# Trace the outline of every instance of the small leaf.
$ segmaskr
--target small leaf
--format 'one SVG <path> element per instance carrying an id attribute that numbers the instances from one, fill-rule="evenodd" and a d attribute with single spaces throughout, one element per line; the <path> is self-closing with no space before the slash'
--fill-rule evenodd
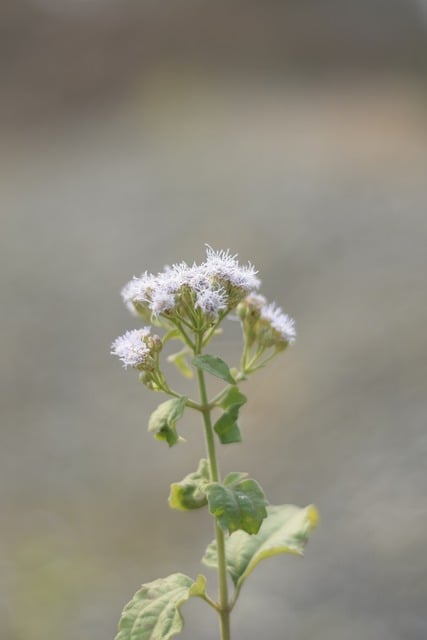
<path id="1" fill-rule="evenodd" d="M 144 585 L 124 608 L 119 624 L 119 632 L 114 640 L 167 640 L 180 632 L 183 627 L 183 620 L 180 610 L 181 605 L 192 596 L 198 596 L 203 595 L 205 582 L 203 576 L 199 576 L 195 582 L 185 574 L 175 573 L 163 579 L 159 579 Z"/>
<path id="2" fill-rule="evenodd" d="M 267 506 L 268 516 L 263 522 L 259 532 L 255 535 L 249 535 L 243 531 L 238 531 L 226 540 L 227 569 L 235 585 L 239 589 L 248 576 L 260 562 L 268 557 L 286 553 L 302 556 L 309 532 L 315 527 L 318 521 L 318 513 L 313 504 L 303 509 L 292 505 Z M 217 559 L 216 542 L 212 542 L 207 548 L 203 561 L 208 566 L 217 567 Z"/>
<path id="3" fill-rule="evenodd" d="M 247 402 L 247 398 L 240 391 L 237 386 L 233 386 L 228 387 L 220 403 L 221 407 L 226 410 L 215 423 L 214 428 L 222 444 L 228 444 L 242 441 L 240 430 L 237 421 L 240 407 Z"/>
<path id="4" fill-rule="evenodd" d="M 192 510 L 202 507 L 207 504 L 207 499 L 205 489 L 210 480 L 209 469 L 209 462 L 205 459 L 201 459 L 197 471 L 188 475 L 180 482 L 172 484 L 169 499 L 169 504 L 171 508 L 181 510 Z"/>
<path id="5" fill-rule="evenodd" d="M 212 375 L 221 379 L 233 385 L 235 384 L 235 380 L 232 375 L 228 366 L 221 358 L 205 354 L 205 355 L 196 356 L 192 361 L 192 364 L 198 369 L 206 371 Z"/>
<path id="6" fill-rule="evenodd" d="M 175 365 L 184 376 L 190 379 L 194 377 L 194 373 L 189 365 L 186 357 L 189 352 L 187 348 L 177 353 L 168 356 L 167 361 Z"/>
<path id="7" fill-rule="evenodd" d="M 226 393 L 221 401 L 220 405 L 223 409 L 227 409 L 233 406 L 237 406 L 240 407 L 246 403 L 247 399 L 245 395 L 241 393 L 237 386 L 233 385 L 233 386 L 228 387 Z"/>
<path id="8" fill-rule="evenodd" d="M 224 480 L 224 484 L 212 483 L 206 488 L 210 513 L 216 517 L 219 525 L 223 530 L 228 530 L 230 534 L 240 529 L 250 534 L 257 533 L 266 514 L 266 501 L 262 489 L 255 480 L 246 478 L 246 474 L 232 473 Z"/>
<path id="9" fill-rule="evenodd" d="M 159 440 L 164 440 L 168 443 L 170 447 L 177 443 L 180 439 L 176 431 L 176 423 L 183 415 L 187 398 L 183 397 L 171 399 L 159 405 L 151 415 L 149 420 L 148 431 L 155 432 L 155 437 Z"/>
<path id="10" fill-rule="evenodd" d="M 173 328 L 166 333 L 162 340 L 163 344 L 166 344 L 169 340 L 176 339 L 180 339 L 182 338 L 182 334 L 180 332 L 177 328 Z"/>
<path id="11" fill-rule="evenodd" d="M 218 436 L 221 443 L 224 444 L 229 444 L 239 442 L 242 440 L 240 430 L 237 422 L 240 406 L 236 404 L 231 406 L 227 411 L 223 413 L 214 425 L 214 429 Z"/>
<path id="12" fill-rule="evenodd" d="M 206 587 L 207 581 L 205 576 L 201 574 L 199 574 L 196 580 L 190 588 L 189 592 L 190 596 L 199 597 L 203 597 L 206 593 Z"/>

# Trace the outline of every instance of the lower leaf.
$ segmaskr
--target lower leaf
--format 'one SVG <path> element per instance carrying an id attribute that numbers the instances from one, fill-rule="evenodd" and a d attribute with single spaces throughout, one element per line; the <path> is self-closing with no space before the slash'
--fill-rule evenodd
<path id="1" fill-rule="evenodd" d="M 238 591 L 249 575 L 261 561 L 269 557 L 285 553 L 290 554 L 303 555 L 304 547 L 307 542 L 309 533 L 316 525 L 318 521 L 318 513 L 313 504 L 303 509 L 292 505 L 267 506 L 267 517 L 256 535 L 249 535 L 243 531 L 237 531 L 226 540 L 227 569 Z M 216 543 L 212 542 L 207 548 L 203 561 L 208 566 L 217 567 L 217 556 Z"/>
<path id="2" fill-rule="evenodd" d="M 124 609 L 119 624 L 119 632 L 114 640 L 166 640 L 181 632 L 183 625 L 183 619 L 179 608 L 192 596 L 204 596 L 205 580 L 204 576 L 199 576 L 195 582 L 189 577 L 179 572 L 166 577 L 143 585 Z"/>

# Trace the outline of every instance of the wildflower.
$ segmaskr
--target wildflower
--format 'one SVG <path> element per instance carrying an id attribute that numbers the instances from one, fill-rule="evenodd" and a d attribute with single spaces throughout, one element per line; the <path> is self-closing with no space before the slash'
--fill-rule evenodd
<path id="1" fill-rule="evenodd" d="M 249 293 L 259 287 L 260 282 L 252 265 L 240 266 L 235 256 L 231 255 L 228 250 L 215 252 L 212 248 L 207 247 L 207 260 L 200 265 L 194 264 L 190 266 L 184 262 L 172 265 L 156 275 L 145 272 L 140 278 L 134 278 L 122 289 L 122 296 L 125 303 L 131 311 L 140 315 L 146 320 L 159 318 L 159 315 L 170 319 L 174 316 L 178 319 L 186 317 L 187 321 L 193 322 L 195 317 L 194 311 L 198 309 L 211 321 L 217 319 L 220 313 L 230 311 Z"/>
<path id="2" fill-rule="evenodd" d="M 155 354 L 161 350 L 162 344 L 159 337 L 150 333 L 150 327 L 145 327 L 141 329 L 128 331 L 123 335 L 117 338 L 112 344 L 111 353 L 118 356 L 121 360 L 125 369 L 129 366 L 137 369 L 150 371 L 155 368 Z"/>
<path id="3" fill-rule="evenodd" d="M 237 315 L 241 322 L 243 327 L 246 343 L 249 348 L 257 344 L 265 349 L 272 347 L 278 350 L 282 350 L 291 343 L 295 341 L 296 335 L 294 320 L 286 314 L 274 303 L 267 304 L 265 297 L 256 293 L 252 293 L 242 300 L 237 307 Z"/>
<path id="4" fill-rule="evenodd" d="M 271 343 L 267 346 L 285 347 L 295 341 L 296 335 L 295 322 L 290 316 L 286 314 L 273 302 L 261 308 L 261 312 L 259 324 L 259 334 L 264 344 Z"/>
<path id="5" fill-rule="evenodd" d="M 219 311 L 227 309 L 227 299 L 224 291 L 220 289 L 205 288 L 198 291 L 196 298 L 196 307 L 200 309 L 204 315 L 210 316 L 215 320 L 218 316 Z"/>
<path id="6" fill-rule="evenodd" d="M 229 251 L 214 251 L 209 245 L 206 249 L 207 258 L 205 264 L 206 271 L 212 277 L 224 281 L 230 285 L 239 289 L 246 295 L 250 292 L 259 288 L 261 281 L 256 277 L 257 272 L 250 263 L 244 267 L 240 266 L 237 260 L 237 255 L 231 255 Z"/>

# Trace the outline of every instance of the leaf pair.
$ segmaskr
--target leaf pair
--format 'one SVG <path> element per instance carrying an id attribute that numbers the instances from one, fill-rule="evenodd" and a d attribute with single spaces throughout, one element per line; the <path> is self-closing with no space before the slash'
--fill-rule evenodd
<path id="1" fill-rule="evenodd" d="M 226 540 L 227 570 L 236 588 L 235 601 L 245 580 L 260 562 L 266 558 L 284 553 L 302 555 L 309 532 L 317 525 L 318 517 L 316 508 L 311 505 L 303 509 L 292 505 L 268 506 L 268 516 L 264 521 L 257 535 L 251 535 L 239 530 Z M 206 598 L 206 578 L 200 574 L 196 581 L 181 573 L 175 573 L 163 579 L 159 579 L 143 585 L 124 609 L 119 624 L 119 632 L 114 640 L 168 640 L 183 629 L 183 620 L 180 610 L 181 606 L 191 597 L 199 597 Z M 215 541 L 208 546 L 203 561 L 208 566 L 216 568 L 218 563 L 216 545 Z"/>
<path id="2" fill-rule="evenodd" d="M 263 491 L 256 481 L 247 477 L 247 474 L 236 472 L 228 474 L 223 483 L 210 482 L 209 465 L 207 459 L 201 459 L 197 471 L 187 475 L 181 482 L 172 484 L 169 499 L 169 504 L 172 508 L 180 510 L 191 510 L 203 507 L 208 503 L 210 513 L 215 516 L 220 527 L 231 534 L 240 529 L 250 534 L 256 533 L 259 529 L 263 520 L 266 516 L 266 502 Z"/>

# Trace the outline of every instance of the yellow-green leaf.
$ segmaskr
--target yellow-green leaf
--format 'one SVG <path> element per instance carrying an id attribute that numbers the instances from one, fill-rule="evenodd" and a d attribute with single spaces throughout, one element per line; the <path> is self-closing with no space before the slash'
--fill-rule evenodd
<path id="1" fill-rule="evenodd" d="M 179 608 L 192 596 L 203 596 L 205 587 L 205 576 L 199 576 L 195 582 L 189 577 L 180 573 L 175 573 L 163 579 L 159 579 L 143 585 L 124 609 L 119 624 L 119 632 L 114 640 L 167 640 L 180 632 L 183 627 L 183 619 Z"/>
<path id="2" fill-rule="evenodd" d="M 226 540 L 227 569 L 238 591 L 249 575 L 261 561 L 269 557 L 284 553 L 302 555 L 307 541 L 309 532 L 315 527 L 318 521 L 318 511 L 313 505 L 303 508 L 291 505 L 282 505 L 280 506 L 270 506 L 266 509 L 268 514 L 259 531 L 256 535 L 250 535 L 243 531 L 237 531 Z M 217 567 L 217 561 L 216 542 L 212 542 L 207 548 L 203 561 L 208 566 Z"/>
<path id="3" fill-rule="evenodd" d="M 177 443 L 180 439 L 176 431 L 176 423 L 183 415 L 187 398 L 183 396 L 179 398 L 174 398 L 160 404 L 151 415 L 149 421 L 148 430 L 155 433 L 155 437 L 160 440 L 164 440 L 168 443 L 170 447 Z"/>
<path id="4" fill-rule="evenodd" d="M 175 365 L 182 374 L 189 379 L 193 378 L 194 374 L 193 370 L 190 366 L 187 360 L 187 357 L 189 353 L 188 349 L 184 348 L 183 350 L 177 353 L 168 356 L 167 361 Z"/>
<path id="5" fill-rule="evenodd" d="M 207 504 L 206 487 L 210 480 L 209 469 L 209 462 L 205 459 L 201 459 L 197 471 L 187 475 L 182 481 L 172 484 L 169 499 L 169 504 L 171 508 L 181 510 L 192 510 L 202 507 Z"/>

